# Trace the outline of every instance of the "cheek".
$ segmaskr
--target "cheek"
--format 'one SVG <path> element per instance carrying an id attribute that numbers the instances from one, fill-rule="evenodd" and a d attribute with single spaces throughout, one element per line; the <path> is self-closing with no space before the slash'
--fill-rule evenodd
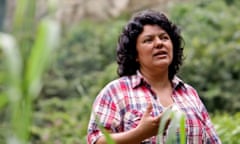
<path id="1" fill-rule="evenodd" d="M 137 49 L 137 56 L 138 58 L 143 57 L 144 57 L 149 54 L 150 51 L 149 51 L 148 47 L 144 46 L 146 47 L 143 46 L 138 48 Z"/>
<path id="2" fill-rule="evenodd" d="M 174 54 L 173 50 L 172 49 L 171 56 L 171 60 L 173 60 Z"/>

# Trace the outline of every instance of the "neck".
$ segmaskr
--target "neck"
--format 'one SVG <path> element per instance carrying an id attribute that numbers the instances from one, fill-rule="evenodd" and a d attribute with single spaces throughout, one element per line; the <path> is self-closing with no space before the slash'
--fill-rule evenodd
<path id="1" fill-rule="evenodd" d="M 171 83 L 168 77 L 168 71 L 156 72 L 149 72 L 141 71 L 141 73 L 145 79 L 152 87 L 159 88 L 165 88 L 170 86 L 171 84 Z"/>

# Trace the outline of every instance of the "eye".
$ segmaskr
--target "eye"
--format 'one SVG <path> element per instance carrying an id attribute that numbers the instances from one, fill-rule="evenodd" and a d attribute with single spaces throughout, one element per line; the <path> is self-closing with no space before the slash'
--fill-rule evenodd
<path id="1" fill-rule="evenodd" d="M 148 43 L 152 42 L 152 38 L 147 38 L 143 40 L 143 43 Z"/>
<path id="2" fill-rule="evenodd" d="M 163 39 L 169 39 L 169 37 L 168 36 L 164 36 Z"/>
<path id="3" fill-rule="evenodd" d="M 168 35 L 164 35 L 160 37 L 160 39 L 165 40 L 165 41 L 170 39 Z"/>

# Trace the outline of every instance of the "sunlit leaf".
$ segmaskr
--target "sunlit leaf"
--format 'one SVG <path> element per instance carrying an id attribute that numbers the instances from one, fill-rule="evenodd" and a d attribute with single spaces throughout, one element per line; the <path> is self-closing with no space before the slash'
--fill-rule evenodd
<path id="1" fill-rule="evenodd" d="M 180 133 L 180 144 L 185 144 L 186 142 L 186 135 L 185 122 L 185 117 L 183 114 L 180 119 L 180 131 L 179 129 Z"/>
<path id="2" fill-rule="evenodd" d="M 177 137 L 177 130 L 179 123 L 178 125 L 178 121 L 175 116 L 176 114 L 177 113 L 172 113 L 171 117 L 171 121 L 169 125 L 167 136 L 166 144 L 167 142 L 167 144 L 176 143 Z"/>
<path id="3" fill-rule="evenodd" d="M 29 31 L 29 28 L 33 26 L 35 14 L 36 1 L 30 0 L 17 0 L 16 3 L 16 9 L 14 15 L 13 26 L 14 32 L 18 31 L 22 31 L 27 30 Z"/>
<path id="4" fill-rule="evenodd" d="M 0 93 L 0 109 L 6 105 L 8 101 L 7 95 Z"/>
<path id="5" fill-rule="evenodd" d="M 40 25 L 38 31 L 36 39 L 28 60 L 27 59 L 26 74 L 26 87 L 29 87 L 29 94 L 36 96 L 36 95 L 39 91 L 41 87 L 41 77 L 44 71 L 48 66 L 51 59 L 54 54 L 54 51 L 57 47 L 58 41 L 59 43 L 60 33 L 60 26 L 57 22 L 49 20 L 44 20 Z"/>
<path id="6" fill-rule="evenodd" d="M 16 101 L 21 98 L 20 92 L 21 90 L 21 83 L 22 65 L 22 59 L 20 55 L 19 51 L 17 47 L 15 39 L 11 36 L 7 34 L 3 33 L 0 33 L 0 47 L 3 52 L 5 55 L 6 64 L 7 68 L 6 76 L 8 79 L 8 88 L 9 96 L 10 100 L 15 101 Z"/>
<path id="7" fill-rule="evenodd" d="M 172 114 L 171 108 L 169 108 L 165 110 L 162 115 L 159 128 L 158 133 L 158 141 L 157 139 L 158 142 L 162 141 L 165 128 L 166 125 Z"/>

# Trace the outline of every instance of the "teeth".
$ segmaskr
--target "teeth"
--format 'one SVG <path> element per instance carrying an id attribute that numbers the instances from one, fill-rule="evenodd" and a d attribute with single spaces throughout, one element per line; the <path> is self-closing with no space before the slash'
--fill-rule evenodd
<path id="1" fill-rule="evenodd" d="M 163 55 L 167 53 L 165 52 L 159 52 L 155 54 L 154 55 L 154 56 L 159 55 Z"/>

